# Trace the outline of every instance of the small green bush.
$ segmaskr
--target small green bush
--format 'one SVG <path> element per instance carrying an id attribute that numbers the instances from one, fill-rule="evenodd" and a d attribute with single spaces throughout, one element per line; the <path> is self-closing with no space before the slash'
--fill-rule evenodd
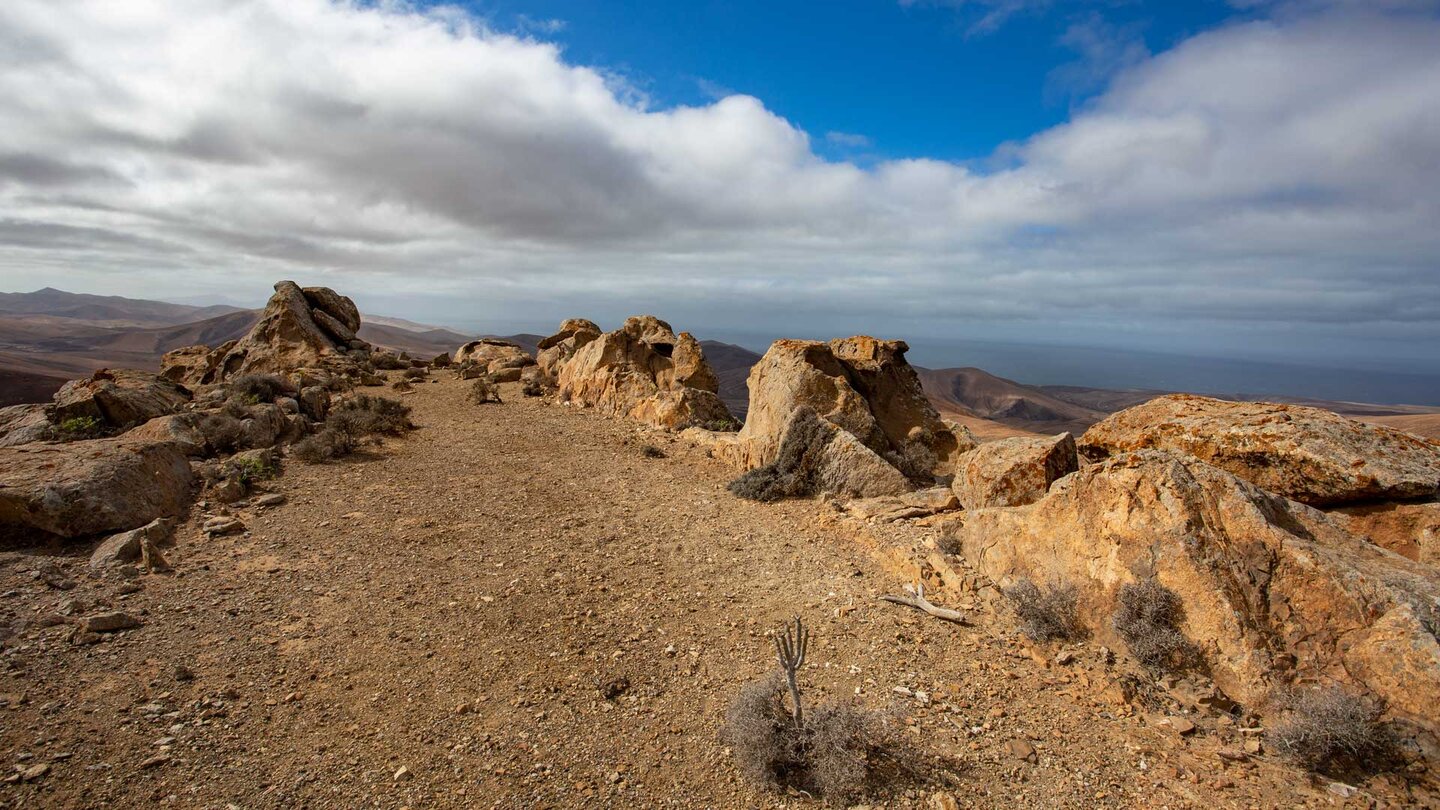
<path id="1" fill-rule="evenodd" d="M 62 435 L 67 438 L 83 438 L 97 435 L 101 432 L 102 424 L 98 419 L 88 416 L 66 418 L 59 423 L 58 428 Z"/>
<path id="2" fill-rule="evenodd" d="M 223 469 L 226 477 L 234 479 L 247 486 L 257 481 L 275 478 L 279 471 L 274 465 L 266 460 L 254 456 L 244 458 L 233 458 L 225 462 Z"/>

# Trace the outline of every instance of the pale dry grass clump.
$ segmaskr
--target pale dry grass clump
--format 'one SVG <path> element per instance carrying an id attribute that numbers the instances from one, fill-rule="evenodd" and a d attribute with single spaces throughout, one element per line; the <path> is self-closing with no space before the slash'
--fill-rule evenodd
<path id="1" fill-rule="evenodd" d="M 1180 596 L 1151 577 L 1121 587 L 1112 624 L 1135 658 L 1147 669 L 1158 672 L 1172 672 L 1187 669 L 1199 662 L 1199 651 L 1179 630 L 1184 614 Z"/>
<path id="2" fill-rule="evenodd" d="M 1074 586 L 1059 582 L 1044 591 L 1028 578 L 1024 578 L 1002 591 L 1021 621 L 1021 631 L 1034 641 L 1069 640 L 1080 638 L 1084 633 L 1078 618 L 1078 596 Z"/>
<path id="3" fill-rule="evenodd" d="M 248 404 L 270 403 L 280 397 L 290 395 L 293 391 L 292 386 L 278 375 L 262 373 L 246 373 L 233 378 L 226 384 L 229 394 Z"/>
<path id="4" fill-rule="evenodd" d="M 353 453 L 363 440 L 380 435 L 398 435 L 414 428 L 409 418 L 411 408 L 395 400 L 363 393 L 342 401 L 335 406 L 319 431 L 292 446 L 292 455 L 308 463 L 324 463 Z"/>
<path id="5" fill-rule="evenodd" d="M 470 402 L 477 405 L 489 403 L 502 404 L 498 385 L 484 378 L 474 380 L 467 397 Z"/>
<path id="6" fill-rule="evenodd" d="M 1286 719 L 1272 729 L 1268 735 L 1276 749 L 1306 768 L 1319 772 L 1347 771 L 1378 772 L 1392 766 L 1398 757 L 1398 740 L 1392 728 L 1382 720 L 1383 708 L 1372 700 L 1334 688 L 1293 692 L 1282 697 L 1281 702 L 1286 710 Z"/>

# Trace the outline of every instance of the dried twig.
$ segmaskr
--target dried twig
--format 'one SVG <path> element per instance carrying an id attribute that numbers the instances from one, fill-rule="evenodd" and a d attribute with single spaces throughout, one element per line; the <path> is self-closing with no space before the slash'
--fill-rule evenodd
<path id="1" fill-rule="evenodd" d="M 925 598 L 923 581 L 912 585 L 906 585 L 905 589 L 909 596 L 887 595 L 879 596 L 882 600 L 918 609 L 939 619 L 965 625 L 969 624 L 968 617 L 960 611 L 941 607 L 934 605 Z"/>
<path id="2" fill-rule="evenodd" d="M 798 683 L 798 671 L 804 662 L 808 646 L 809 632 L 803 625 L 801 620 L 797 615 L 793 631 L 787 626 L 783 635 L 777 634 L 775 641 L 778 662 L 786 677 L 794 708 L 793 717 L 797 728 L 803 728 L 803 711 Z"/>

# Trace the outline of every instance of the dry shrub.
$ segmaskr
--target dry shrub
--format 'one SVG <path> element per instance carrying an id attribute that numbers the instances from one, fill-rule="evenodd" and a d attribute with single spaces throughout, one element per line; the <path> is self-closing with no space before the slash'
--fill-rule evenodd
<path id="1" fill-rule="evenodd" d="M 1126 643 L 1132 655 L 1150 671 L 1181 671 L 1195 665 L 1199 660 L 1199 652 L 1191 642 L 1184 637 L 1179 628 L 1184 616 L 1180 596 L 1151 577 L 1122 586 L 1113 618 L 1113 627 Z"/>
<path id="2" fill-rule="evenodd" d="M 1078 620 L 1077 592 L 1074 586 L 1059 582 L 1044 591 L 1028 578 L 1022 578 L 1012 586 L 1003 590 L 1004 594 L 1021 620 L 1021 631 L 1034 641 L 1067 640 L 1079 638 L 1084 632 Z"/>
<path id="3" fill-rule="evenodd" d="M 402 378 L 409 380 L 422 380 L 428 378 L 428 372 L 425 368 L 411 367 L 402 372 Z"/>
<path id="4" fill-rule="evenodd" d="M 527 397 L 540 397 L 544 395 L 544 386 L 537 380 L 532 378 L 524 381 L 522 387 L 522 394 Z"/>
<path id="5" fill-rule="evenodd" d="M 641 455 L 648 459 L 663 459 L 667 457 L 666 453 L 659 448 L 652 445 L 646 445 L 641 448 Z"/>
<path id="6" fill-rule="evenodd" d="M 356 443 L 353 437 L 332 429 L 324 428 L 319 432 L 298 442 L 291 447 L 291 455 L 307 463 L 317 464 L 326 462 L 349 455 L 355 450 Z"/>
<path id="7" fill-rule="evenodd" d="M 803 728 L 796 725 L 785 702 L 786 682 L 778 672 L 743 687 L 727 711 L 721 739 L 730 749 L 742 776 L 776 790 L 791 788 L 822 797 L 830 803 L 848 804 L 874 788 L 898 749 L 882 715 L 851 704 L 825 704 L 808 710 Z"/>
<path id="8" fill-rule="evenodd" d="M 316 434 L 300 441 L 292 447 L 292 455 L 309 463 L 324 463 L 353 453 L 364 439 L 382 434 L 397 435 L 414 428 L 409 419 L 410 408 L 397 401 L 382 397 L 360 394 L 344 400 L 334 406 L 322 427 Z"/>
<path id="9" fill-rule="evenodd" d="M 236 418 L 233 414 L 234 410 L 229 403 L 219 411 L 208 412 L 199 418 L 198 427 L 213 454 L 227 454 L 242 449 L 245 442 L 245 430 L 241 418 Z M 248 417 L 248 410 L 242 409 L 243 413 Z"/>
<path id="10" fill-rule="evenodd" d="M 411 408 L 396 400 L 365 394 L 359 394 L 342 401 L 333 408 L 325 423 L 326 427 L 357 438 L 382 434 L 398 435 L 414 428 L 409 419 Z"/>
<path id="11" fill-rule="evenodd" d="M 231 398 L 227 399 L 221 409 L 221 413 L 226 416 L 233 419 L 240 420 L 246 419 L 252 416 L 250 405 L 240 398 L 232 396 Z"/>
<path id="12" fill-rule="evenodd" d="M 1276 748 L 1306 768 L 1319 772 L 1343 773 L 1350 772 L 1376 773 L 1396 765 L 1399 757 L 1398 738 L 1392 728 L 1380 719 L 1384 709 L 1378 703 L 1335 687 L 1294 692 L 1282 696 L 1281 701 L 1287 711 L 1287 718 L 1268 733 Z"/>
<path id="13" fill-rule="evenodd" d="M 274 374 L 256 373 L 247 373 L 232 378 L 228 383 L 228 390 L 231 396 L 237 398 L 243 403 L 254 404 L 273 402 L 276 398 L 292 394 L 292 388 L 286 380 Z"/>
<path id="14" fill-rule="evenodd" d="M 498 385 L 484 378 L 475 379 L 468 394 L 468 400 L 474 404 L 483 404 L 491 402 L 498 404 L 503 404 L 500 395 Z"/>
<path id="15" fill-rule="evenodd" d="M 730 482 L 728 489 L 739 497 L 762 502 L 772 502 L 786 498 L 803 497 L 815 494 L 817 488 L 816 465 L 823 455 L 824 449 L 835 436 L 835 429 L 808 408 L 800 408 L 795 412 L 782 439 L 776 461 L 747 472 Z"/>

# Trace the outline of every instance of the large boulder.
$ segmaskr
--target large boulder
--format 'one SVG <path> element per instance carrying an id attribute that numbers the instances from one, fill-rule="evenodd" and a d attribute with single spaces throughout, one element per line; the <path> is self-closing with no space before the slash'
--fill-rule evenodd
<path id="1" fill-rule="evenodd" d="M 675 430 L 731 421 L 730 413 L 718 396 L 718 382 L 697 340 L 687 333 L 676 335 L 670 325 L 650 315 L 629 318 L 621 329 L 601 334 L 576 348 L 573 355 L 559 366 L 558 383 L 560 399 L 595 408 L 607 413 L 627 416 L 664 429 Z"/>
<path id="2" fill-rule="evenodd" d="M 1267 490 L 1313 506 L 1329 506 L 1362 501 L 1408 499 L 1434 496 L 1440 489 L 1440 445 L 1394 429 L 1357 422 L 1319 408 L 1259 402 L 1232 402 L 1191 395 L 1170 395 L 1124 410 L 1091 427 L 1080 440 L 1080 452 L 1091 458 L 1140 449 L 1160 449 L 1189 455 L 1228 471 Z"/>
<path id="3" fill-rule="evenodd" d="M 952 487 L 961 504 L 967 509 L 1007 506 L 1018 506 L 1034 502 L 1044 496 L 1053 482 L 1079 469 L 1076 443 L 1070 433 L 1063 433 L 1053 437 L 1013 437 L 983 444 L 960 457 Z"/>
<path id="4" fill-rule="evenodd" d="M 191 400 L 191 391 L 169 379 L 146 371 L 100 369 L 87 378 L 69 381 L 54 395 L 50 418 L 58 425 L 72 419 L 92 419 L 104 427 L 123 430 L 162 415 L 174 413 Z"/>
<path id="5" fill-rule="evenodd" d="M 453 364 L 476 368 L 482 374 L 495 374 L 507 369 L 521 369 L 535 364 L 535 360 L 520 345 L 507 340 L 496 338 L 484 338 L 468 342 L 457 349 L 454 355 Z M 518 379 L 519 371 L 514 376 Z"/>
<path id="6" fill-rule="evenodd" d="M 0 408 L 0 447 L 8 447 L 45 440 L 52 437 L 53 426 L 48 417 L 46 404 L 22 404 Z"/>
<path id="7" fill-rule="evenodd" d="M 244 373 L 288 373 L 305 368 L 341 368 L 356 365 L 351 356 L 368 357 L 370 345 L 354 335 L 361 319 L 352 300 L 326 288 L 301 288 L 291 280 L 277 283 L 260 319 L 244 337 L 202 356 L 192 347 L 168 353 L 162 365 L 162 376 L 191 384 L 213 384 Z"/>
<path id="8" fill-rule="evenodd" d="M 932 484 L 935 477 L 951 475 L 959 455 L 975 446 L 968 436 L 957 435 L 926 400 L 914 370 L 903 357 L 908 347 L 903 341 L 884 341 L 862 336 L 828 342 L 798 340 L 776 340 L 749 374 L 750 407 L 745 424 L 733 442 L 717 441 L 715 453 L 749 470 L 776 460 L 786 425 L 797 408 L 805 407 L 846 432 L 911 479 L 923 484 Z"/>
<path id="9" fill-rule="evenodd" d="M 177 516 L 187 507 L 195 477 L 183 450 L 175 443 L 143 441 L 122 436 L 117 438 L 0 448 L 0 539 L 50 537 L 71 538 L 134 529 L 160 517 Z"/>
<path id="10" fill-rule="evenodd" d="M 1440 585 L 1436 571 L 1377 547 L 1347 532 L 1338 519 L 1268 492 L 1228 472 L 1186 456 L 1151 450 L 1122 454 L 1057 480 L 1046 496 L 1028 506 L 968 510 L 953 539 L 972 566 L 1003 585 L 1025 578 L 1042 583 L 1065 583 L 1078 588 L 1081 619 L 1102 643 L 1123 650 L 1125 645 L 1112 628 L 1111 618 L 1121 586 L 1152 577 L 1179 595 L 1183 605 L 1182 631 L 1200 650 L 1216 685 L 1242 702 L 1257 706 L 1274 687 L 1302 680 L 1334 681 L 1369 690 L 1384 699 L 1396 714 L 1436 728 L 1435 706 L 1440 700 L 1440 645 L 1436 638 Z"/>

